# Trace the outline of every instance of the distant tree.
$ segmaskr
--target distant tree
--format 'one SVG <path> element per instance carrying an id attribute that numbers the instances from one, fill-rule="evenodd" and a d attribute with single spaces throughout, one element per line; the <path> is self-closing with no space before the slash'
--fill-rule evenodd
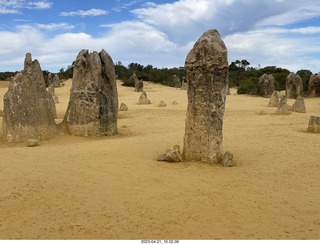
<path id="1" fill-rule="evenodd" d="M 307 91 L 310 77 L 312 74 L 313 73 L 309 70 L 306 70 L 302 69 L 298 71 L 297 70 L 297 74 L 302 78 L 303 83 L 303 87 L 304 91 Z"/>

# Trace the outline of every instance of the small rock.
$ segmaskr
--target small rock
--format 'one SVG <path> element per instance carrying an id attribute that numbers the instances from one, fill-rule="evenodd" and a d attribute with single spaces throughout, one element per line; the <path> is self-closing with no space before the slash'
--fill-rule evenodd
<path id="1" fill-rule="evenodd" d="M 222 160 L 221 163 L 224 167 L 232 167 L 234 164 L 233 158 L 233 154 L 230 152 L 226 151 Z"/>
<path id="2" fill-rule="evenodd" d="M 147 97 L 147 95 L 145 91 L 144 90 L 140 96 L 138 103 L 139 105 L 142 104 L 151 104 L 151 102 Z"/>
<path id="3" fill-rule="evenodd" d="M 177 101 L 173 101 L 172 104 L 173 105 L 178 105 L 178 102 Z"/>
<path id="4" fill-rule="evenodd" d="M 27 143 L 29 144 L 27 144 L 29 148 L 30 147 L 34 147 L 39 145 L 39 143 L 37 139 L 29 139 Z"/>
<path id="5" fill-rule="evenodd" d="M 159 104 L 159 107 L 166 107 L 167 106 L 165 102 L 162 100 L 161 100 Z"/>
<path id="6" fill-rule="evenodd" d="M 4 116 L 3 115 L 3 110 L 0 109 L 0 117 Z"/>
<path id="7" fill-rule="evenodd" d="M 128 106 L 126 104 L 122 103 L 121 104 L 119 110 L 120 111 L 128 111 Z"/>
<path id="8" fill-rule="evenodd" d="M 259 113 L 259 115 L 266 115 L 268 113 L 266 112 L 263 110 L 262 109 Z"/>
<path id="9" fill-rule="evenodd" d="M 309 132 L 320 133 L 320 115 L 311 115 L 309 120 L 308 129 L 307 131 Z"/>
<path id="10" fill-rule="evenodd" d="M 277 109 L 276 114 L 281 115 L 287 115 L 291 113 L 289 109 L 290 109 L 286 101 L 286 97 L 282 95 L 280 99 L 280 101 Z"/>
<path id="11" fill-rule="evenodd" d="M 157 159 L 157 161 L 177 162 L 182 162 L 181 153 L 180 154 L 180 149 L 179 145 L 176 145 L 166 150 L 165 153 L 161 154 Z"/>
<path id="12" fill-rule="evenodd" d="M 274 91 L 272 94 L 271 98 L 270 98 L 268 106 L 271 107 L 278 107 L 279 103 L 279 93 L 278 91 Z"/>

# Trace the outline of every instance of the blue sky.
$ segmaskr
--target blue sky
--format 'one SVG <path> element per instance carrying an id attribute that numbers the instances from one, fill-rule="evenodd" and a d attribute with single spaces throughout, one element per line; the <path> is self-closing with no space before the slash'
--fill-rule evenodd
<path id="1" fill-rule="evenodd" d="M 114 62 L 120 61 L 126 65 L 133 61 L 145 65 L 150 64 L 157 67 L 176 67 L 183 66 L 187 54 L 201 34 L 209 29 L 217 29 L 220 33 L 227 46 L 229 63 L 238 59 L 247 59 L 253 67 L 273 65 L 285 68 L 295 72 L 300 69 L 308 69 L 315 73 L 320 71 L 320 4 L 318 0 L 167 0 L 116 0 L 112 1 L 92 0 L 35 0 L 31 1 L 23 0 L 0 0 L 0 71 L 9 71 L 22 70 L 25 52 L 31 52 L 34 59 L 38 59 L 42 68 L 54 72 L 58 72 L 60 68 L 65 68 L 72 63 L 81 49 L 86 49 L 99 51 L 103 48 L 110 54 Z"/>

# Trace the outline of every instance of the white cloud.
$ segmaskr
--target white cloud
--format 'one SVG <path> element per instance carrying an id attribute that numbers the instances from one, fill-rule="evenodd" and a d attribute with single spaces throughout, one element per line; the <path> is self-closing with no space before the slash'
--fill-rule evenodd
<path id="1" fill-rule="evenodd" d="M 45 1 L 35 1 L 17 0 L 0 0 L 0 14 L 16 14 L 20 13 L 20 9 L 26 8 L 29 9 L 36 9 L 38 10 L 51 8 L 52 4 L 51 2 Z"/>
<path id="2" fill-rule="evenodd" d="M 62 12 L 61 11 L 60 16 L 94 16 L 105 15 L 109 13 L 108 11 L 100 9 L 91 9 L 89 10 L 81 10 L 69 12 Z"/>
<path id="3" fill-rule="evenodd" d="M 58 30 L 63 30 L 61 29 L 67 30 L 74 29 L 74 25 L 69 24 L 65 23 L 52 23 L 48 24 L 36 24 L 36 26 L 40 29 L 51 30 L 49 31 Z"/>

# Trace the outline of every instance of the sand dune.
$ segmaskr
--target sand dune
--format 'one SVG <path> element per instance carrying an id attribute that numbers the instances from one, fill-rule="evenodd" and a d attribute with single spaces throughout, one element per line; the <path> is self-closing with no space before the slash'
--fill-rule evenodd
<path id="1" fill-rule="evenodd" d="M 65 135 L 49 141 L 42 141 L 38 147 L 29 148 L 24 144 L 11 145 L 0 141 L 0 239 L 320 239 L 320 154 L 319 150 L 320 134 L 306 133 L 310 114 L 320 114 L 320 98 L 305 98 L 307 114 L 293 113 L 286 116 L 275 115 L 276 108 L 267 107 L 268 99 L 244 95 L 233 95 L 236 91 L 232 88 L 227 100 L 224 127 L 224 149 L 234 153 L 236 167 L 228 168 L 196 162 L 173 163 L 157 162 L 155 158 L 167 148 L 176 144 L 183 146 L 184 124 L 187 102 L 186 91 L 150 83 L 144 87 L 152 104 L 137 105 L 140 93 L 136 93 L 133 88 L 123 87 L 118 84 L 119 102 L 128 104 L 129 112 L 119 112 L 119 135 L 112 137 L 84 138 Z M 71 84 L 69 79 L 64 87 L 55 89 L 60 102 L 57 106 L 58 121 L 62 119 L 67 106 Z M 3 96 L 7 89 L 0 87 L 0 108 L 3 108 Z M 158 107 L 160 100 L 164 100 L 168 107 Z M 257 115 L 263 108 L 268 115 Z M 0 136 L 2 136 L 2 118 L 0 118 Z M 175 106 L 170 104 L 175 100 L 179 103 Z M 288 103 L 292 105 L 295 100 L 289 99 Z"/>

